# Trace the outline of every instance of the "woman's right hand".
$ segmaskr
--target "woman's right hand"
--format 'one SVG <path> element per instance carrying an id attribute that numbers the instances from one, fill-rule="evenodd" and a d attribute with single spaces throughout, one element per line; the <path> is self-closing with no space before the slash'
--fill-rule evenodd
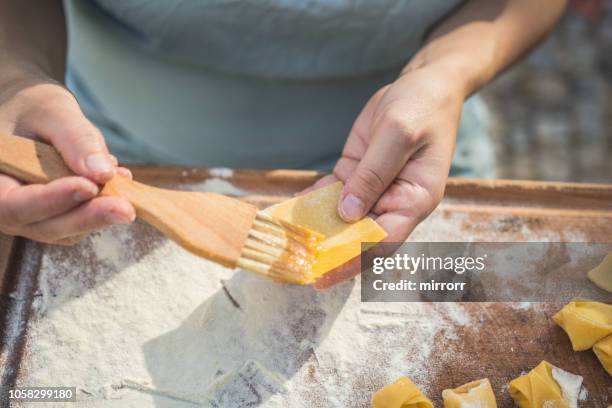
<path id="1" fill-rule="evenodd" d="M 96 197 L 100 187 L 117 173 L 130 177 L 129 170 L 117 166 L 117 161 L 108 151 L 102 134 L 83 114 L 74 96 L 65 88 L 52 80 L 36 75 L 19 73 L 0 75 L 0 133 L 13 134 L 43 141 L 54 146 L 77 176 L 59 179 L 44 185 L 24 185 L 14 178 L 0 174 L 0 232 L 54 244 L 73 244 L 92 231 L 116 224 L 131 223 L 135 218 L 135 210 L 127 200 L 116 197 Z"/>

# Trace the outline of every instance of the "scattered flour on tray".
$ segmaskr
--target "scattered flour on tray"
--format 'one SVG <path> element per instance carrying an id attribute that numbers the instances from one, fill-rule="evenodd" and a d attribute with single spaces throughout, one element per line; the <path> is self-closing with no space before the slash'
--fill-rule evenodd
<path id="1" fill-rule="evenodd" d="M 209 168 L 208 170 L 209 174 L 211 177 L 222 178 L 228 179 L 232 177 L 234 173 L 233 169 L 224 167 L 217 167 L 215 168 Z"/>
<path id="2" fill-rule="evenodd" d="M 34 303 L 34 317 L 29 323 L 26 350 L 17 386 L 64 385 L 77 385 L 78 407 L 260 407 L 368 407 L 372 392 L 403 375 L 408 376 L 428 395 L 438 372 L 430 354 L 456 339 L 457 328 L 478 325 L 478 316 L 468 315 L 461 304 L 395 303 L 361 303 L 359 280 L 345 283 L 324 292 L 312 288 L 280 285 L 250 273 L 231 271 L 190 254 L 160 236 L 139 221 L 130 227 L 117 227 L 93 235 L 75 248 L 48 248 L 42 261 L 38 295 Z M 474 240 L 493 240 L 496 227 L 505 226 L 505 219 L 493 220 L 494 225 L 474 225 L 466 214 L 445 215 L 436 211 L 413 235 L 411 240 L 428 242 L 443 236 L 449 241 L 465 241 L 465 225 L 473 226 L 473 231 L 492 231 L 473 236 Z M 183 188 L 237 195 L 244 193 L 225 179 L 227 172 L 219 170 L 213 179 Z M 559 239 L 530 232 L 528 225 L 512 225 L 528 240 Z M 531 309 L 534 304 L 516 303 L 516 309 Z"/>
<path id="3" fill-rule="evenodd" d="M 192 191 L 209 192 L 213 192 L 221 194 L 231 195 L 236 196 L 244 195 L 244 191 L 236 187 L 234 184 L 220 176 L 214 176 L 213 178 L 207 179 L 203 182 L 194 184 L 192 183 L 178 186 L 179 189 Z"/>
<path id="4" fill-rule="evenodd" d="M 568 226 L 561 231 L 555 231 L 551 228 L 546 227 L 527 219 L 515 217 L 508 214 L 493 214 L 476 216 L 467 212 L 455 211 L 446 211 L 446 204 L 441 204 L 427 219 L 417 226 L 408 240 L 416 242 L 436 242 L 440 241 L 451 242 L 500 242 L 500 236 L 504 240 L 512 242 L 589 242 L 588 236 L 579 230 L 575 230 Z"/>
<path id="5" fill-rule="evenodd" d="M 324 292 L 308 287 L 279 285 L 251 273 L 231 271 L 190 254 L 138 221 L 131 227 L 117 227 L 93 235 L 75 248 L 49 247 L 45 253 L 39 278 L 39 292 L 35 300 L 33 318 L 29 323 L 26 350 L 18 382 L 20 386 L 37 385 L 73 385 L 77 387 L 78 406 L 97 407 L 309 407 L 369 407 L 371 393 L 402 375 L 410 376 L 427 394 L 436 377 L 436 369 L 428 359 L 437 342 L 453 341 L 456 327 L 472 324 L 470 317 L 460 304 L 394 303 L 361 303 L 359 281 L 347 282 Z M 217 177 L 196 185 L 182 186 L 191 190 L 240 195 L 244 193 L 224 178 L 228 172 L 219 170 Z"/>
<path id="6" fill-rule="evenodd" d="M 381 386 L 407 374 L 427 392 L 436 375 L 427 362 L 436 338 L 445 337 L 452 339 L 454 327 L 471 323 L 460 304 L 436 305 L 421 303 L 361 303 L 359 281 L 347 282 L 327 291 L 318 291 L 310 287 L 280 285 L 250 273 L 231 271 L 194 256 L 156 234 L 145 225 L 137 223 L 129 227 L 118 227 L 95 234 L 73 249 L 49 248 L 43 258 L 39 289 L 34 305 L 34 317 L 29 323 L 26 353 L 18 385 L 58 385 L 58 378 L 65 385 L 77 385 L 78 406 L 163 407 L 243 407 L 367 407 L 372 393 Z M 133 236 L 144 236 L 146 240 L 134 240 Z"/>

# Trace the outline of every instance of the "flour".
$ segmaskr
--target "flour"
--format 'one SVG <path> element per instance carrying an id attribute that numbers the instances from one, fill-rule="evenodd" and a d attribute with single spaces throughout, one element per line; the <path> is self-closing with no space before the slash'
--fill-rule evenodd
<path id="1" fill-rule="evenodd" d="M 100 233 L 94 234 L 90 237 L 97 259 L 117 269 L 121 268 L 126 260 L 126 255 L 124 252 L 126 241 L 129 237 L 125 234 L 113 234 L 108 231 L 101 231 Z"/>
<path id="2" fill-rule="evenodd" d="M 209 175 L 214 178 L 222 178 L 227 179 L 232 178 L 232 177 L 234 173 L 233 169 L 229 168 L 221 167 L 217 167 L 215 168 L 209 168 L 208 171 Z"/>
<path id="3" fill-rule="evenodd" d="M 205 192 L 213 192 L 226 195 L 230 195 L 237 196 L 244 195 L 244 191 L 238 188 L 232 183 L 224 179 L 222 174 L 221 177 L 216 176 L 199 183 L 194 184 L 192 183 L 181 185 L 177 188 L 183 190 Z"/>
<path id="4" fill-rule="evenodd" d="M 34 302 L 34 318 L 29 322 L 27 346 L 17 386 L 67 385 L 77 387 L 77 407 L 162 407 L 166 408 L 255 406 L 265 408 L 370 407 L 370 396 L 378 389 L 402 376 L 409 376 L 424 393 L 432 395 L 438 368 L 432 361 L 434 351 L 445 350 L 457 337 L 458 327 L 478 328 L 478 316 L 470 316 L 461 304 L 397 303 L 361 303 L 359 279 L 343 283 L 326 291 L 318 291 L 310 287 L 280 285 L 256 275 L 240 271 L 232 271 L 192 255 L 139 221 L 132 226 L 120 226 L 94 234 L 75 248 L 49 247 L 44 254 L 39 282 L 39 293 Z M 238 195 L 245 193 L 223 178 L 227 173 L 219 170 L 214 178 L 188 189 Z M 458 231 L 456 224 L 470 220 L 458 218 L 450 220 L 439 214 L 427 221 L 438 225 L 437 235 L 460 241 L 466 238 L 460 235 L 444 235 L 444 231 Z M 424 226 L 412 239 L 436 240 Z"/>
<path id="5" fill-rule="evenodd" d="M 374 390 L 404 375 L 410 376 L 426 393 L 436 375 L 428 361 L 435 339 L 452 338 L 455 326 L 471 324 L 460 304 L 437 305 L 422 303 L 361 303 L 359 281 L 346 282 L 328 291 L 318 291 L 310 287 L 280 285 L 250 273 L 232 271 L 192 255 L 172 242 L 162 238 L 146 225 L 138 222 L 129 227 L 122 226 L 94 234 L 76 248 L 51 247 L 43 256 L 39 293 L 34 302 L 34 318 L 30 323 L 22 373 L 18 385 L 64 385 L 77 387 L 78 406 L 167 407 L 232 407 L 252 404 L 262 407 L 366 407 Z M 134 240 L 133 236 L 146 236 L 147 240 Z"/>
<path id="6" fill-rule="evenodd" d="M 472 325 L 472 319 L 468 313 L 464 309 L 460 304 L 454 303 L 442 303 L 438 308 L 442 308 L 443 315 L 450 319 L 454 324 L 461 326 L 465 326 Z"/>
<path id="7" fill-rule="evenodd" d="M 487 216 L 475 216 L 469 212 L 457 211 L 450 205 L 443 203 L 423 222 L 416 227 L 409 240 L 416 242 L 500 242 L 500 237 L 503 237 L 502 241 L 519 242 L 589 242 L 589 237 L 579 228 L 572 228 L 568 226 L 561 231 L 556 231 L 552 228 L 543 227 L 529 218 L 519 218 L 506 214 L 491 214 Z"/>
<path id="8" fill-rule="evenodd" d="M 578 398 L 579 401 L 584 401 L 588 399 L 588 389 L 583 385 L 580 391 Z"/>
<path id="9" fill-rule="evenodd" d="M 513 305 L 514 309 L 519 310 L 527 310 L 533 307 L 534 303 L 532 302 L 514 302 Z"/>
<path id="10" fill-rule="evenodd" d="M 554 366 L 553 365 L 552 372 L 553 377 L 560 387 L 562 392 L 563 400 L 568 404 L 569 408 L 578 408 L 578 401 L 580 394 L 583 381 L 583 377 L 566 371 Z"/>

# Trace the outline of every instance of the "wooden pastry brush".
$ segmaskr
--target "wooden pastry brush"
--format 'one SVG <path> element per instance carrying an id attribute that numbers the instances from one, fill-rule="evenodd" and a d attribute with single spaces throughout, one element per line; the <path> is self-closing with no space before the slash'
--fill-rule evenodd
<path id="1" fill-rule="evenodd" d="M 216 193 L 188 192 L 157 188 L 117 175 L 101 189 L 100 196 L 122 196 L 135 207 L 137 216 L 191 252 L 231 268 L 239 267 L 283 282 L 294 283 L 309 281 L 311 270 L 319 244 L 325 238 L 320 234 L 303 227 L 280 220 L 259 212 L 254 205 Z M 55 179 L 75 175 L 67 166 L 57 151 L 52 146 L 21 137 L 9 135 L 0 135 L 0 173 L 5 173 L 27 183 L 47 183 Z"/>

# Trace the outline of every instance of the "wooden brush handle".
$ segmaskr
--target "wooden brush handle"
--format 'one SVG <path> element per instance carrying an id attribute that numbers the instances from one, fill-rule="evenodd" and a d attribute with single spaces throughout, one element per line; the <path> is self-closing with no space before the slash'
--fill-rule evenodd
<path id="1" fill-rule="evenodd" d="M 44 184 L 59 178 L 77 175 L 65 164 L 63 159 L 54 147 L 44 143 L 17 136 L 0 134 L 0 172 L 14 177 L 28 184 Z M 149 187 L 120 176 L 116 176 L 104 186 L 100 194 L 106 196 L 120 196 L 125 198 L 133 204 L 137 210 L 142 207 L 146 200 L 143 196 L 133 192 Z"/>
<path id="2" fill-rule="evenodd" d="M 241 255 L 241 249 L 246 240 L 257 211 L 255 206 L 215 193 L 188 192 L 168 190 L 142 184 L 125 177 L 117 175 L 104 186 L 100 192 L 101 196 L 117 196 L 128 200 L 136 210 L 137 216 L 195 254 L 212 260 L 228 267 L 235 267 Z M 26 183 L 46 183 L 59 178 L 76 175 L 64 162 L 61 156 L 52 146 L 21 137 L 0 134 L 0 172 L 14 177 Z"/>
<path id="3" fill-rule="evenodd" d="M 75 176 L 74 172 L 70 170 L 54 147 L 29 139 L 16 136 L 0 134 L 0 172 L 14 177 L 28 184 L 43 184 L 62 177 Z"/>

